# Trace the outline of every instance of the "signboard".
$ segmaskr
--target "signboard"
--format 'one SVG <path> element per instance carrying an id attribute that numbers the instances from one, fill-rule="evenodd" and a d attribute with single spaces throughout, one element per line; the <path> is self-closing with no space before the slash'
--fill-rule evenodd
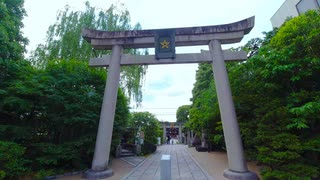
<path id="1" fill-rule="evenodd" d="M 155 34 L 155 55 L 156 59 L 173 59 L 176 57 L 175 52 L 175 30 L 173 29 L 160 29 L 162 30 L 157 30 Z"/>

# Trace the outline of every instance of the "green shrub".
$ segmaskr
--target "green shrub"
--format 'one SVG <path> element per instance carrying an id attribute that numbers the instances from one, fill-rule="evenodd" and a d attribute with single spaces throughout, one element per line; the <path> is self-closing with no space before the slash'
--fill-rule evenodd
<path id="1" fill-rule="evenodd" d="M 6 174 L 4 171 L 0 170 L 0 180 L 5 179 L 3 178 L 7 175 Z"/>
<path id="2" fill-rule="evenodd" d="M 0 141 L 0 179 L 3 178 L 10 179 L 14 179 L 18 177 L 23 176 L 28 174 L 29 170 L 26 166 L 27 160 L 23 158 L 23 157 L 25 153 L 25 148 L 16 143 L 12 142 L 10 142 Z"/>
<path id="3" fill-rule="evenodd" d="M 41 170 L 36 173 L 33 178 L 35 179 L 33 180 L 42 180 L 46 178 L 44 177 L 50 176 L 55 174 L 54 170 L 48 169 L 50 170 Z"/>
<path id="4" fill-rule="evenodd" d="M 296 163 L 294 162 L 290 164 L 284 164 L 274 169 L 268 168 L 264 168 L 261 173 L 264 179 L 269 180 L 269 179 L 273 180 L 276 179 L 283 180 L 281 179 L 300 180 L 308 180 L 312 178 L 316 179 L 319 175 L 319 168 L 313 166 L 305 165 L 307 164 Z"/>
<path id="5" fill-rule="evenodd" d="M 144 155 L 148 154 L 151 154 L 155 152 L 157 148 L 157 146 L 153 144 L 147 143 L 146 143 L 141 146 L 141 150 L 142 154 L 146 154 Z"/>

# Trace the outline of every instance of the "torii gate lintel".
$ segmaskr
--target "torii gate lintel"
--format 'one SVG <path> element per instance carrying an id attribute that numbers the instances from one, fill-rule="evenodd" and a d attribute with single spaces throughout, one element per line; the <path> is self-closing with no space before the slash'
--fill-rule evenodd
<path id="1" fill-rule="evenodd" d="M 140 55 L 122 54 L 120 60 L 121 58 L 120 62 L 121 66 L 134 65 L 148 65 L 171 64 L 179 64 L 194 63 L 198 63 L 205 62 L 210 63 L 212 62 L 212 58 L 210 54 L 210 51 L 205 50 L 201 50 L 201 53 L 195 53 L 177 54 L 175 59 L 165 59 L 157 60 L 154 55 Z M 242 61 L 247 59 L 247 53 L 243 51 L 239 51 L 235 52 L 228 50 L 224 50 L 223 52 L 224 60 L 227 61 Z M 91 58 L 89 62 L 89 66 L 94 67 L 108 67 L 111 61 L 111 55 L 104 55 L 101 57 L 95 58 Z"/>

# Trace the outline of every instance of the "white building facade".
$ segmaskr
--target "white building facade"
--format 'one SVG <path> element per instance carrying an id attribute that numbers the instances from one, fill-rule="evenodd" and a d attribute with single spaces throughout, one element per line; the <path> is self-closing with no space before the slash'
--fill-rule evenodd
<path id="1" fill-rule="evenodd" d="M 320 5 L 320 0 L 286 0 L 271 18 L 271 22 L 273 27 L 280 27 L 285 21 L 288 17 L 294 17 L 299 16 L 299 15 L 304 13 L 309 10 L 314 9 L 319 9 Z"/>

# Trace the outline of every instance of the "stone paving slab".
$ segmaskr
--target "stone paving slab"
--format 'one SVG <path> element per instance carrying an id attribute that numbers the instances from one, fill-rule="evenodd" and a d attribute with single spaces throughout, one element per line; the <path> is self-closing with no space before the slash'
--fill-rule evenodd
<path id="1" fill-rule="evenodd" d="M 134 166 L 137 166 L 146 159 L 145 157 L 133 156 L 129 156 L 125 157 L 121 157 L 120 159 Z"/>
<path id="2" fill-rule="evenodd" d="M 171 168 L 172 180 L 208 180 L 212 179 L 199 165 L 193 158 L 190 154 L 187 149 L 188 147 L 185 145 L 173 144 L 175 145 L 166 145 L 158 146 L 157 150 L 155 153 L 145 160 L 128 174 L 123 180 L 160 180 L 160 162 L 161 156 L 165 154 L 170 155 L 171 159 Z"/>

